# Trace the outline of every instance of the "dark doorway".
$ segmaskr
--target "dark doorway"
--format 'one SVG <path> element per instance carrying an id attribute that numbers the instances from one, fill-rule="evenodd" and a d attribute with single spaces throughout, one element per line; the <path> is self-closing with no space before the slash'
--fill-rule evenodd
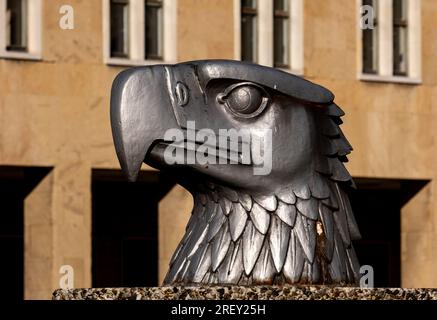
<path id="1" fill-rule="evenodd" d="M 24 201 L 26 197 L 50 171 L 52 168 L 28 167 L 0 166 L 0 200 L 1 204 L 0 227 L 0 251 L 1 257 L 0 270 L 0 274 L 2 278 L 0 294 L 0 301 L 11 300 L 23 300 L 24 296 L 24 209 Z"/>
<path id="2" fill-rule="evenodd" d="M 400 241 L 401 221 L 401 207 L 415 194 L 429 182 L 422 180 L 367 179 L 369 178 L 354 178 L 357 185 L 357 190 L 352 191 L 350 195 L 351 204 L 363 239 L 354 242 L 360 264 L 373 266 L 374 272 L 374 283 L 375 287 L 399 287 L 400 283 L 401 259 L 400 255 L 401 249 Z"/>
<path id="3" fill-rule="evenodd" d="M 93 222 L 92 265 L 93 287 L 119 287 L 158 286 L 158 202 L 175 183 L 165 180 L 158 172 L 141 172 L 138 180 L 134 183 L 127 182 L 121 171 L 115 170 L 93 170 L 92 189 L 92 212 Z"/>

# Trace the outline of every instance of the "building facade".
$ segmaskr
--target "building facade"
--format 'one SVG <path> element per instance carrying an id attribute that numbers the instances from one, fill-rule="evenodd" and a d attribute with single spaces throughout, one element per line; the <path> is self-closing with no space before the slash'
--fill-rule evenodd
<path id="1" fill-rule="evenodd" d="M 435 141 L 437 134 L 437 6 L 436 0 L 286 0 L 282 1 L 196 0 L 88 0 L 0 0 L 0 32 L 0 198 L 4 204 L 4 222 L 0 221 L 0 245 L 6 257 L 0 276 L 17 289 L 17 295 L 27 299 L 50 298 L 52 291 L 59 287 L 66 266 L 72 266 L 75 287 L 126 285 L 157 285 L 164 275 L 171 255 L 183 233 L 192 205 L 191 195 L 145 165 L 138 185 L 126 184 L 120 172 L 113 145 L 109 117 L 109 96 L 113 78 L 125 67 L 158 63 L 172 63 L 200 59 L 243 59 L 283 69 L 325 86 L 335 93 L 337 102 L 345 111 L 343 130 L 355 149 L 347 166 L 358 182 L 359 192 L 354 196 L 361 225 L 367 255 L 380 255 L 379 263 L 389 269 L 389 282 L 407 287 L 437 287 L 437 245 L 437 148 Z M 143 270 L 152 275 L 150 279 L 142 276 Z"/>

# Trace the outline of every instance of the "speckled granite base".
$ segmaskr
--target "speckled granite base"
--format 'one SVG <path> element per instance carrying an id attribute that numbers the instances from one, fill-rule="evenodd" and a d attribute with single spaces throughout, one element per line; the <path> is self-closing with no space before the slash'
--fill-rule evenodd
<path id="1" fill-rule="evenodd" d="M 55 291 L 53 295 L 53 300 L 171 300 L 175 299 L 182 300 L 200 300 L 209 299 L 220 300 L 224 299 L 249 300 L 367 300 L 437 300 L 437 289 L 418 289 L 384 288 L 366 289 L 347 287 L 303 286 L 285 286 L 281 287 L 277 286 L 256 286 L 252 287 L 236 286 L 222 287 L 224 286 L 214 286 L 210 287 L 157 287 L 135 288 L 118 288 L 59 290 Z"/>

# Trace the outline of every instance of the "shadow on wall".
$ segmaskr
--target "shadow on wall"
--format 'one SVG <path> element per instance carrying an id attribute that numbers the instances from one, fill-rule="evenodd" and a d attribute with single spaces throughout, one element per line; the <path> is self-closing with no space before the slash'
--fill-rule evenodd
<path id="1" fill-rule="evenodd" d="M 92 244 L 92 269 L 93 287 L 121 287 L 158 286 L 158 203 L 175 184 L 157 171 L 142 171 L 135 183 L 128 182 L 120 170 L 93 170 L 92 179 L 92 209 L 93 221 L 92 233 L 93 237 Z"/>
<path id="2" fill-rule="evenodd" d="M 351 204 L 363 239 L 354 242 L 358 258 L 361 265 L 371 265 L 374 270 L 374 283 L 375 287 L 400 287 L 401 283 L 401 208 L 430 181 L 426 180 L 405 180 L 383 179 L 353 178 L 357 185 L 357 189 L 351 192 L 350 196 Z"/>
<path id="3" fill-rule="evenodd" d="M 1 255 L 0 274 L 2 278 L 0 294 L 0 301 L 15 300 L 23 300 L 24 296 L 24 200 L 52 169 L 49 167 L 28 167 L 6 166 L 0 166 L 0 201 L 1 205 L 0 228 L 0 251 Z"/>

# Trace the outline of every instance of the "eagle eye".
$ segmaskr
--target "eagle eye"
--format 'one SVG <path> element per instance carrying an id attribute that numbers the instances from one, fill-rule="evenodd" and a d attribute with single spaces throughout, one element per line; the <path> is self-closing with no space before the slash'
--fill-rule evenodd
<path id="1" fill-rule="evenodd" d="M 217 97 L 218 102 L 225 105 L 234 115 L 245 118 L 251 118 L 260 114 L 266 107 L 270 99 L 269 95 L 264 88 L 256 84 L 249 82 L 244 82 L 242 83 L 234 84 L 226 88 L 224 92 L 220 93 Z"/>

